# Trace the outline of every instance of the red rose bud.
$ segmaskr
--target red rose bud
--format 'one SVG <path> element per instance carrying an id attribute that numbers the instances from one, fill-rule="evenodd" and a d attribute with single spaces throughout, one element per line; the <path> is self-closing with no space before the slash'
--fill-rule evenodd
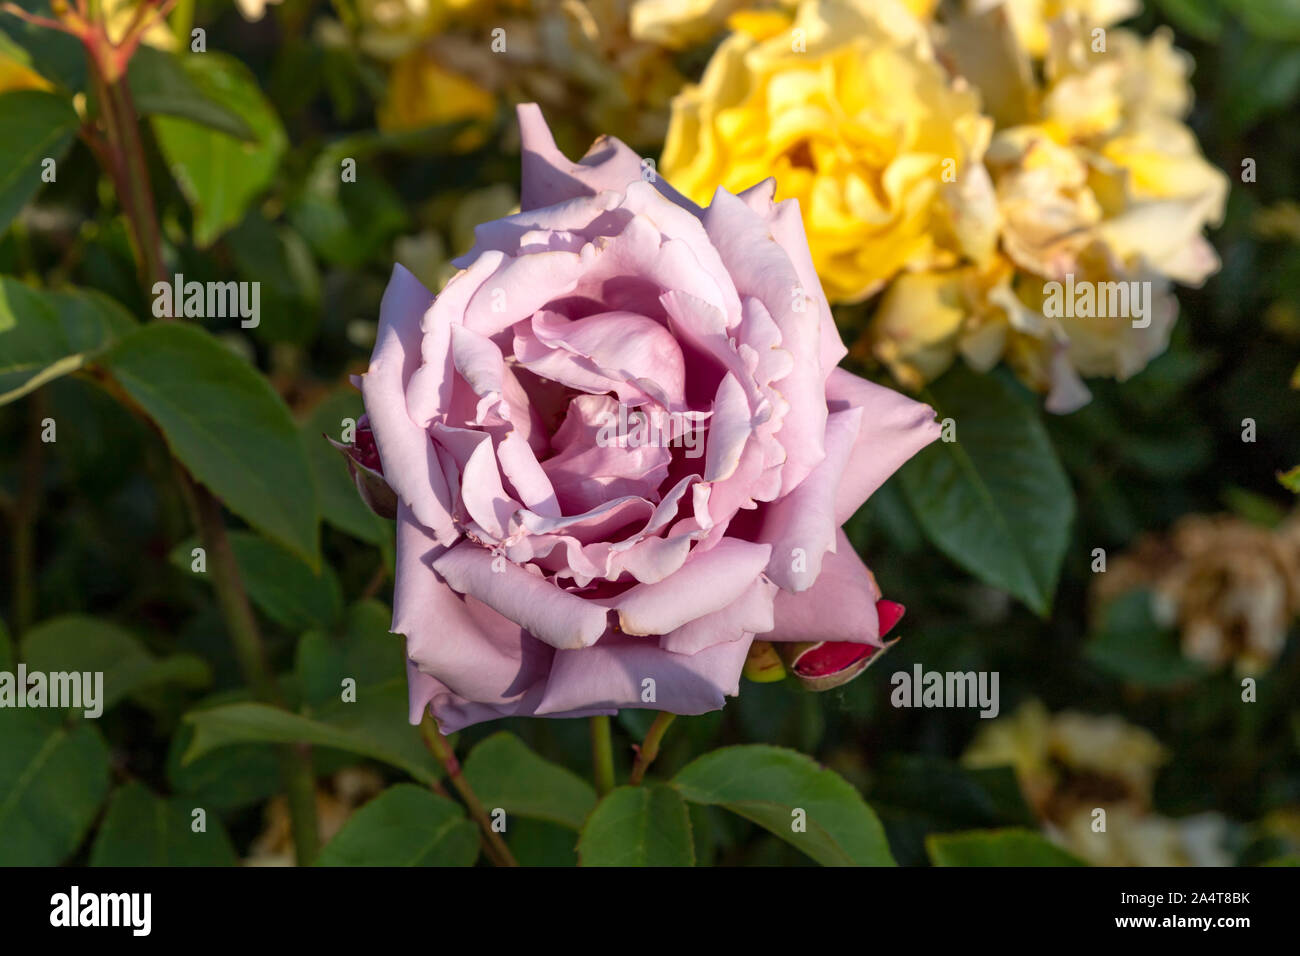
<path id="1" fill-rule="evenodd" d="M 384 479 L 382 465 L 373 433 L 366 417 L 362 416 L 355 429 L 355 438 L 352 444 L 339 442 L 327 435 L 323 436 L 344 456 L 359 494 L 365 504 L 378 516 L 395 519 L 397 510 L 397 497 Z"/>
<path id="2" fill-rule="evenodd" d="M 770 642 L 754 640 L 749 649 L 743 669 L 743 676 L 751 682 L 762 683 L 774 682 L 784 679 L 788 674 L 774 646 Z"/>
<path id="3" fill-rule="evenodd" d="M 880 646 L 871 644 L 848 642 L 807 642 L 780 644 L 779 651 L 784 663 L 805 688 L 814 691 L 829 690 L 847 683 L 862 673 L 896 642 L 897 638 Z M 902 617 L 905 609 L 895 602 L 881 600 L 876 605 L 881 638 L 890 631 Z"/>

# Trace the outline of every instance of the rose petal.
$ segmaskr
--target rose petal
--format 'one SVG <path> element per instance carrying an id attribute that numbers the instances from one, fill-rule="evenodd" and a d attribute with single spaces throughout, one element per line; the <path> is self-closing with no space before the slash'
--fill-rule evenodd
<path id="1" fill-rule="evenodd" d="M 463 541 L 432 560 L 432 566 L 451 588 L 462 594 L 472 595 L 492 609 L 518 623 L 531 635 L 557 648 L 585 647 L 595 643 L 606 629 L 607 609 L 559 589 L 553 584 L 504 559 L 496 561 L 490 551 L 472 542 Z"/>
<path id="2" fill-rule="evenodd" d="M 667 652 L 648 639 L 611 634 L 592 647 L 577 651 L 557 651 L 539 714 L 548 714 L 580 708 L 651 708 L 679 714 L 698 714 L 722 708 L 726 697 L 738 694 L 740 676 L 752 635 L 689 655 Z M 647 688 L 654 687 L 653 700 L 645 700 Z"/>
<path id="3" fill-rule="evenodd" d="M 837 367 L 826 380 L 826 395 L 831 412 L 859 406 L 863 411 L 859 433 L 835 496 L 836 521 L 842 524 L 900 467 L 917 452 L 939 436 L 940 427 L 931 408 L 890 389 L 869 382 Z"/>
<path id="4" fill-rule="evenodd" d="M 417 520 L 432 531 L 443 544 L 452 544 L 459 534 L 451 519 L 452 497 L 428 433 L 408 415 L 406 387 L 421 361 L 420 321 L 434 297 L 404 267 L 396 264 L 382 302 L 377 340 L 368 371 L 362 377 L 362 395 L 389 486 L 410 506 Z"/>
<path id="5" fill-rule="evenodd" d="M 619 614 L 619 626 L 624 633 L 634 635 L 664 635 L 690 621 L 723 608 L 739 598 L 759 576 L 768 562 L 771 546 L 733 539 L 724 539 L 708 552 L 693 554 L 680 570 L 653 584 L 638 584 L 617 598 L 612 604 Z"/>
<path id="6" fill-rule="evenodd" d="M 880 645 L 876 602 L 881 596 L 872 574 L 856 553 L 844 532 L 840 529 L 837 533 L 835 550 L 824 555 L 821 571 L 812 587 L 796 593 L 781 590 L 775 598 L 775 628 L 763 638 L 770 641 L 797 642 L 840 641 Z"/>

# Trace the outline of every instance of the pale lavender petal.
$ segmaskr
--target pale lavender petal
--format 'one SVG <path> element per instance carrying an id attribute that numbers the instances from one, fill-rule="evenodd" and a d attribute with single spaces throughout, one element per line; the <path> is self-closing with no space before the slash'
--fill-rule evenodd
<path id="1" fill-rule="evenodd" d="M 557 651 L 539 714 L 585 708 L 648 708 L 680 714 L 698 714 L 722 708 L 726 697 L 738 694 L 740 675 L 753 635 L 688 655 L 662 650 L 654 640 L 609 634 L 593 647 L 575 651 Z"/>
<path id="2" fill-rule="evenodd" d="M 680 570 L 653 584 L 638 584 L 621 595 L 613 602 L 619 616 L 619 626 L 624 633 L 634 635 L 659 635 L 668 633 L 694 619 L 721 609 L 736 600 L 761 574 L 770 556 L 770 545 L 726 538 L 706 553 L 694 553 Z"/>
<path id="3" fill-rule="evenodd" d="M 497 561 L 489 550 L 469 541 L 463 541 L 432 561 L 432 566 L 451 588 L 460 593 L 472 595 L 489 607 L 520 625 L 533 636 L 557 648 L 577 648 L 591 645 L 605 632 L 607 623 L 606 609 L 560 589 L 550 582 L 504 559 Z"/>
<path id="4" fill-rule="evenodd" d="M 837 533 L 836 548 L 824 556 L 820 575 L 811 588 L 795 593 L 783 590 L 775 598 L 775 627 L 763 638 L 770 641 L 795 642 L 836 641 L 881 645 L 876 605 L 880 592 L 873 575 L 855 552 L 851 543 L 842 530 Z"/>
<path id="5" fill-rule="evenodd" d="M 842 369 L 835 369 L 826 382 L 826 392 L 829 408 L 834 411 L 861 406 L 863 413 L 859 433 L 835 496 L 836 521 L 843 523 L 900 467 L 916 453 L 939 436 L 940 427 L 931 408 L 890 389 L 869 382 Z"/>

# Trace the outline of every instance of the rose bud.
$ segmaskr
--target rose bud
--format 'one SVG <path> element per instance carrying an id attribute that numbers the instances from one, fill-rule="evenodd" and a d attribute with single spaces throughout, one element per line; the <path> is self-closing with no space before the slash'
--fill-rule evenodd
<path id="1" fill-rule="evenodd" d="M 823 641 L 781 644 L 779 653 L 788 668 L 805 688 L 814 691 L 829 690 L 847 683 L 861 674 L 899 639 L 878 644 Z M 881 639 L 901 618 L 905 610 L 903 605 L 880 599 L 875 603 Z"/>
<path id="2" fill-rule="evenodd" d="M 391 519 L 397 516 L 397 497 L 383 476 L 383 467 L 373 433 L 366 415 L 362 415 L 356 424 L 354 440 L 352 445 L 337 441 L 327 435 L 324 436 L 344 457 L 361 498 L 374 513 L 382 517 Z"/>

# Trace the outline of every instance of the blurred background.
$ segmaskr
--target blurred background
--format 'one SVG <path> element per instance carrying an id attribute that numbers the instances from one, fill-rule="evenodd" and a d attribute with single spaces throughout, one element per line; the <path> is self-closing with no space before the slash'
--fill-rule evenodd
<path id="1" fill-rule="evenodd" d="M 1300 530 L 1285 473 L 1300 462 L 1300 163 L 1300 7 L 1285 0 L 1151 0 L 1125 25 L 1143 36 L 1165 26 L 1195 61 L 1195 104 L 1187 119 L 1207 159 L 1232 181 L 1222 226 L 1208 233 L 1223 267 L 1199 288 L 1178 288 L 1180 314 L 1168 348 L 1128 381 L 1089 380 L 1093 401 L 1069 415 L 1053 415 L 1005 368 L 980 376 L 959 364 L 926 388 L 942 411 L 947 400 L 1045 435 L 1066 473 L 1074 501 L 1037 502 L 1043 522 L 1070 521 L 1056 588 L 1035 611 L 946 555 L 920 525 L 905 469 L 872 498 L 847 528 L 887 596 L 908 606 L 898 647 L 860 679 L 820 695 L 793 682 L 747 683 L 723 712 L 678 720 L 655 769 L 664 775 L 720 743 L 773 742 L 809 752 L 857 785 L 882 818 L 899 863 L 927 865 L 927 834 L 1020 825 L 1043 830 L 1074 855 L 1098 864 L 1246 865 L 1300 859 Z M 392 528 L 359 505 L 343 462 L 319 437 L 362 409 L 348 378 L 366 367 L 381 295 L 395 260 L 436 291 L 479 224 L 517 207 L 519 162 L 513 103 L 539 101 L 567 154 L 579 157 L 598 134 L 617 135 L 648 158 L 662 153 L 672 97 L 700 77 L 740 3 L 714 4 L 683 33 L 632 26 L 637 3 L 398 0 L 184 0 L 145 37 L 134 86 L 140 112 L 186 76 L 242 118 L 252 136 L 186 141 L 186 122 L 159 111 L 148 120 L 150 174 L 169 261 L 186 279 L 261 282 L 261 325 L 215 320 L 206 327 L 263 370 L 298 419 L 324 517 L 320 571 L 247 531 L 234 533 L 240 564 L 273 585 L 254 594 L 275 662 L 295 700 L 313 712 L 312 664 L 322 635 L 384 635 L 391 592 Z M 0 614 L 28 666 L 86 629 L 161 669 L 96 722 L 107 770 L 101 780 L 68 783 L 98 794 L 48 826 L 51 838 L 0 851 L 3 863 L 128 862 L 115 842 L 151 804 L 209 807 L 222 834 L 208 862 L 290 863 L 293 853 L 271 745 L 247 742 L 180 763 L 192 737 L 184 713 L 246 694 L 209 586 L 190 572 L 191 531 L 163 442 L 85 375 L 68 375 L 0 408 Z M 104 291 L 141 318 L 150 314 L 112 189 L 83 140 L 69 137 L 58 174 L 0 235 L 0 274 L 51 287 L 71 285 Z M 0 92 L 55 88 L 86 96 L 85 60 L 77 42 L 0 15 Z M 1000 714 L 890 707 L 890 675 L 918 663 L 928 670 L 999 672 Z M 408 774 L 354 753 L 315 748 L 321 832 L 332 833 L 369 797 Z M 807 864 L 796 851 L 740 819 L 695 807 L 697 854 L 727 864 Z M 510 720 L 467 729 L 458 749 L 506 728 L 558 763 L 589 776 L 588 730 L 582 721 Z M 378 638 L 376 672 L 391 707 L 365 717 L 374 732 L 411 747 L 397 638 Z M 520 861 L 573 864 L 572 833 L 552 821 L 521 820 L 510 841 Z M 616 721 L 616 752 L 624 762 L 654 715 L 625 711 Z M 867 328 L 876 298 L 835 308 L 847 343 Z M 174 71 L 196 28 L 204 30 L 204 69 Z M 854 370 L 899 387 L 865 349 L 854 349 Z M 356 182 L 339 183 L 342 160 L 355 159 Z M 39 440 L 45 419 L 58 421 L 57 442 Z M 1240 182 L 1244 159 L 1255 160 L 1256 182 Z M 1107 810 L 1107 832 L 1092 830 L 1095 808 Z M 130 0 L 104 0 L 127 23 Z"/>

